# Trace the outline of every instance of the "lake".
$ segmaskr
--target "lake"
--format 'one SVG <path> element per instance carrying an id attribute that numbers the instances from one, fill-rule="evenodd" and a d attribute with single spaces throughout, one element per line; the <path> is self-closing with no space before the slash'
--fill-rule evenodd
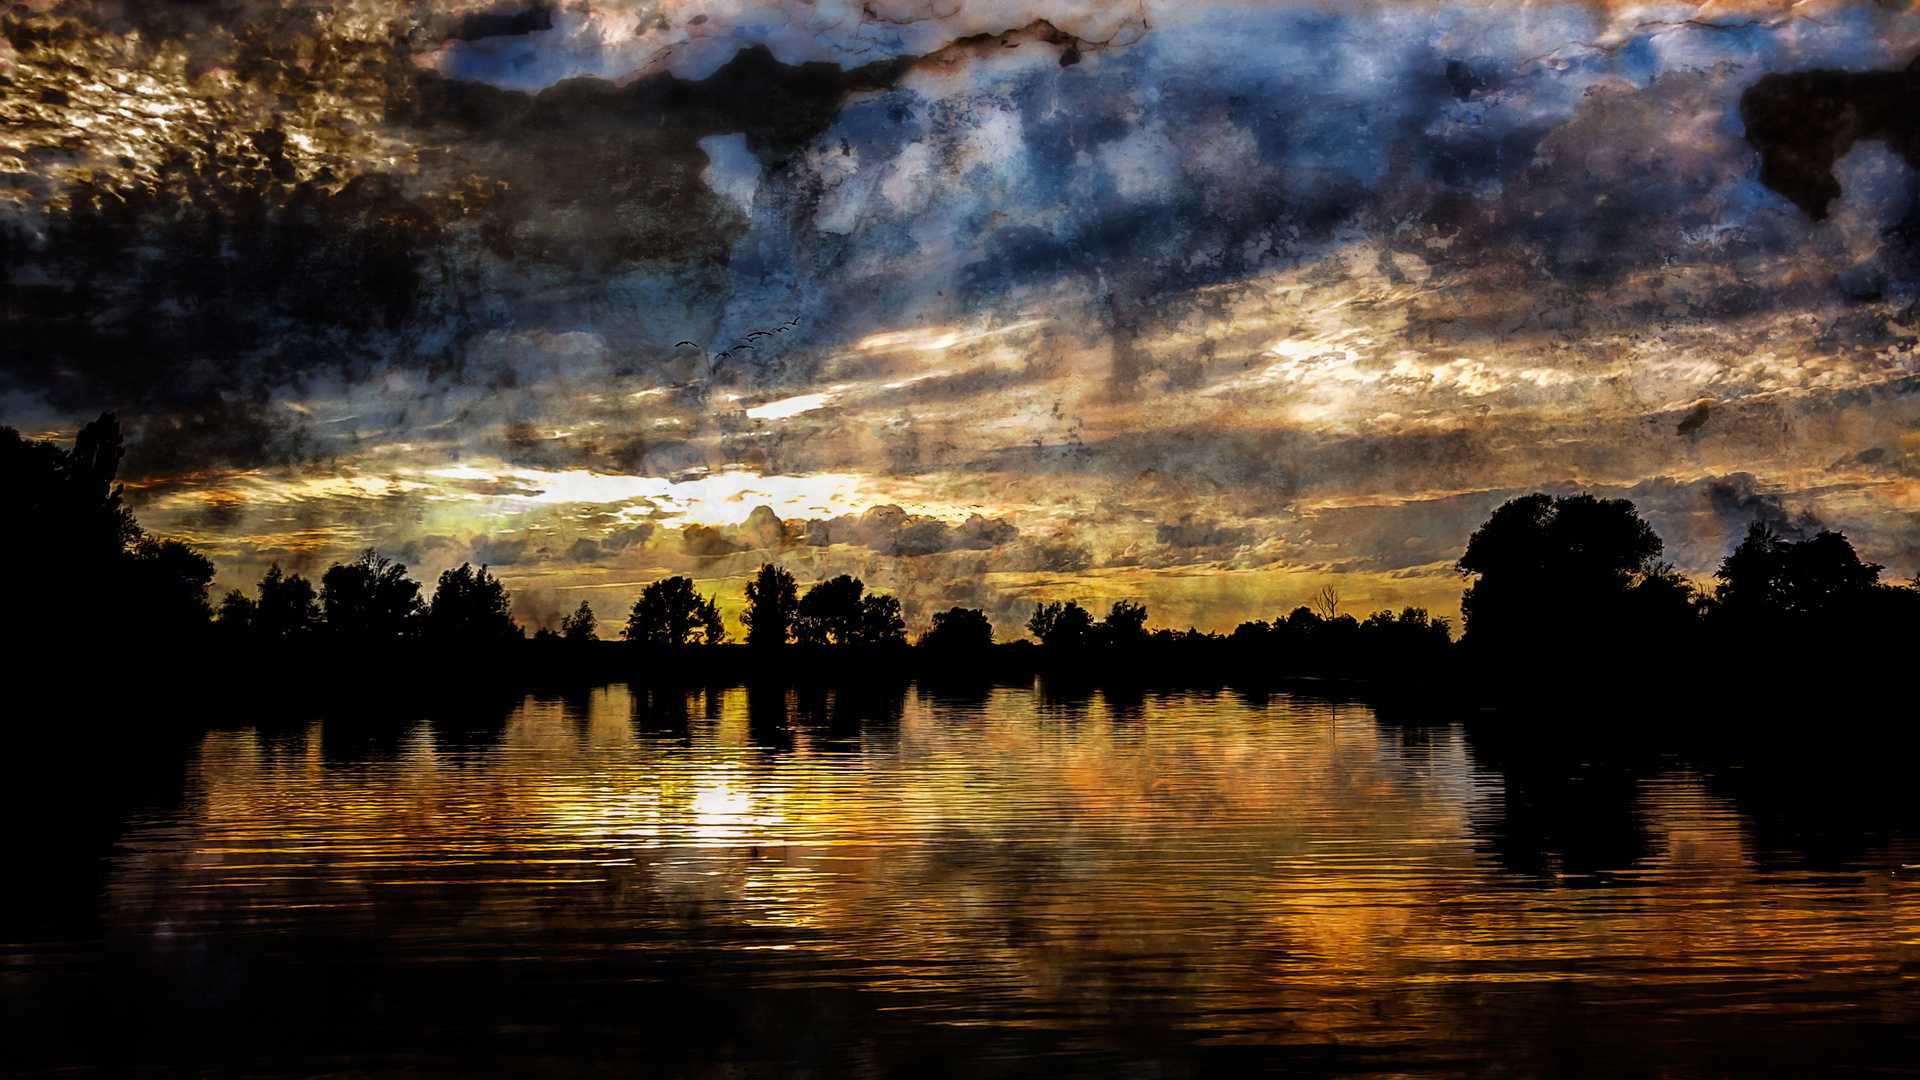
<path id="1" fill-rule="evenodd" d="M 6 1072 L 46 1076 L 415 1077 L 1237 1076 L 1798 1077 L 1920 1072 L 1920 880 L 1920 840 L 1899 821 L 1852 822 L 1825 794 L 1797 810 L 1777 780 L 1655 749 L 1619 756 L 1573 743 L 1536 755 L 1462 727 L 1385 724 L 1363 704 L 1281 694 L 1058 692 L 1041 683 L 950 692 L 725 687 L 647 692 L 618 685 L 450 716 L 273 718 L 204 733 L 165 765 L 185 773 L 160 797 L 130 800 L 83 862 L 26 867 L 10 888 L 67 898 L 65 915 L 16 916 L 1 947 Z"/>

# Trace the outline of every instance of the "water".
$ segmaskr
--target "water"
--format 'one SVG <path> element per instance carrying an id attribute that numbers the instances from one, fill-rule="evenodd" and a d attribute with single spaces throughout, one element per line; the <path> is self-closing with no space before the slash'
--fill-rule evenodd
<path id="1" fill-rule="evenodd" d="M 1729 1077 L 1910 1073 L 1920 1068 L 1920 886 L 1898 866 L 1920 860 L 1911 836 L 1873 832 L 1836 860 L 1767 848 L 1731 786 L 1674 759 L 1619 771 L 1573 757 L 1499 772 L 1460 727 L 1403 732 L 1354 704 L 1220 694 L 1063 698 L 1007 687 L 962 698 L 724 690 L 644 696 L 616 686 L 562 700 L 526 700 L 497 729 L 426 722 L 354 734 L 348 722 L 213 731 L 188 754 L 186 788 L 122 825 L 105 872 L 95 930 L 6 946 L 7 1065 L 22 1075 L 401 1076 L 1159 1076 L 1237 1075 Z"/>

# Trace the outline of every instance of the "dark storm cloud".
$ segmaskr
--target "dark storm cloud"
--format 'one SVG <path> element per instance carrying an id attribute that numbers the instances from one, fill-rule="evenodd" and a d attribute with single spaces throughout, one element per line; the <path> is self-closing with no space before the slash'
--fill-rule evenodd
<path id="1" fill-rule="evenodd" d="M 143 64 L 163 65 L 158 43 L 180 40 L 286 106 L 230 117 L 240 131 L 173 129 L 176 141 L 148 145 L 46 194 L 44 209 L 13 213 L 5 223 L 6 388 L 75 413 L 116 407 L 130 420 L 133 474 L 155 474 L 212 464 L 250 466 L 320 458 L 341 447 L 277 401 L 332 384 L 368 381 L 395 362 L 459 381 L 474 342 L 499 329 L 592 325 L 619 343 L 628 329 L 608 286 L 638 268 L 698 279 L 702 267 L 722 269 L 745 221 L 699 179 L 709 160 L 697 142 L 708 134 L 736 131 L 770 168 L 824 128 L 848 91 L 893 79 L 898 64 L 845 72 L 829 64 L 786 66 L 751 48 L 697 84 L 662 74 L 621 86 L 580 79 L 532 95 L 455 82 L 413 66 L 404 27 L 384 37 L 337 45 L 310 16 L 233 5 L 196 9 L 109 7 L 66 19 L 17 11 L 1 18 L 21 71 L 6 89 L 11 113 L 30 112 L 53 131 L 94 106 L 61 88 L 99 65 L 141 77 Z M 378 130 L 304 129 L 303 99 L 329 95 L 368 99 Z M 147 89 L 146 108 L 176 111 L 219 89 L 188 83 Z M 146 35 L 131 57 L 83 49 L 104 26 Z M 418 165 L 389 166 L 375 153 L 384 139 Z"/>
<path id="2" fill-rule="evenodd" d="M 1825 218 L 1831 202 L 1842 193 L 1832 167 L 1859 141 L 1882 140 L 1914 166 L 1920 165 L 1920 56 L 1898 72 L 1813 71 L 1767 74 L 1741 95 L 1740 108 L 1748 138 L 1761 153 L 1760 179 L 1817 220 Z"/>
<path id="3" fill-rule="evenodd" d="M 1713 227 L 1729 157 L 1675 163 L 1662 139 L 1674 116 L 1701 116 L 1733 100 L 1732 69 L 1677 71 L 1641 40 L 1544 63 L 1448 48 L 1350 19 L 1282 13 L 1243 17 L 1230 51 L 1209 42 L 1206 64 L 1188 63 L 1204 36 L 1152 38 L 1069 67 L 1043 63 L 985 85 L 1018 121 L 1026 164 L 1009 202 L 859 213 L 857 232 L 812 229 L 836 193 L 827 164 L 835 155 L 879 166 L 924 141 L 935 169 L 967 159 L 980 103 L 894 88 L 912 58 L 857 69 L 777 63 L 765 48 L 747 48 L 697 83 L 658 73 L 624 84 L 574 78 L 529 95 L 415 68 L 412 50 L 433 38 L 547 34 L 552 19 L 538 5 L 484 9 L 321 48 L 313 19 L 255 4 L 103 6 L 82 19 L 7 15 L 8 37 L 33 76 L 9 91 L 68 95 L 52 61 L 70 40 L 112 28 L 190 44 L 194 55 L 298 105 L 336 90 L 365 98 L 381 121 L 355 135 L 360 158 L 298 128 L 292 110 L 249 114 L 227 142 L 201 151 L 180 140 L 155 158 L 75 184 L 68 209 L 9 226 L 7 374 L 15 390 L 75 411 L 122 405 L 137 431 L 136 472 L 316 459 L 338 446 L 277 401 L 326 380 L 366 381 L 397 360 L 430 374 L 502 384 L 469 368 L 476 342 L 498 332 L 590 330 L 618 352 L 626 371 L 684 378 L 658 339 L 690 330 L 649 325 L 632 276 L 667 274 L 692 298 L 688 321 L 720 322 L 729 283 L 793 284 L 859 259 L 911 258 L 925 247 L 913 232 L 946 211 L 971 245 L 955 268 L 951 304 L 976 305 L 1053 280 L 1104 276 L 1113 332 L 1133 332 L 1127 309 L 1146 296 L 1221 282 L 1307 256 L 1349 224 L 1401 237 L 1444 274 L 1496 259 L 1540 267 L 1536 286 L 1583 288 L 1638 268 L 1681 233 Z M 854 275 L 814 297 L 816 319 L 793 337 L 824 347 L 888 309 L 913 310 L 925 280 Z M 737 134 L 761 173 L 762 225 L 702 179 L 714 160 L 699 139 Z M 1769 59 L 1768 31 L 1730 26 L 1698 30 L 1704 58 Z M 730 363 L 749 380 L 804 384 L 818 362 L 805 352 L 784 358 L 745 352 Z M 561 449 L 508 431 L 508 459 L 545 468 L 569 464 Z M 1756 119 L 1779 112 L 1801 84 L 1771 82 L 1750 94 Z M 389 167 L 374 153 L 376 137 L 395 142 L 411 164 Z M 1064 207 L 1044 224 L 1019 222 L 1024 207 Z M 1796 237 L 1748 236 L 1764 253 Z M 1433 235 L 1456 241 L 1439 253 L 1419 243 Z M 1018 47 L 1059 51 L 1059 41 L 1034 39 Z M 178 433 L 163 441 L 144 436 L 157 423 Z M 825 161 L 806 158 L 824 134 Z M 852 91 L 876 91 L 843 110 Z"/>

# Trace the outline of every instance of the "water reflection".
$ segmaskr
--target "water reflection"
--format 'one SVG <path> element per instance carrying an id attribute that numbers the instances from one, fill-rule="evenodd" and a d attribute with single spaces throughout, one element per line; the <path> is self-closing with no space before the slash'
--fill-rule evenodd
<path id="1" fill-rule="evenodd" d="M 12 972 L 7 1033 L 33 1068 L 104 1072 L 151 1066 L 230 1075 L 712 1074 L 750 1068 L 769 1075 L 1228 1074 L 1281 1069 L 1312 1074 L 1746 1075 L 1748 1065 L 1801 1076 L 1910 1065 L 1920 900 L 1891 866 L 1920 856 L 1891 834 L 1849 875 L 1781 873 L 1759 863 L 1742 814 L 1710 781 L 1672 760 L 1542 760 L 1455 727 L 1382 728 L 1362 705 L 1267 695 L 962 686 L 616 688 L 528 699 L 494 721 L 442 716 L 365 732 L 331 718 L 291 732 L 215 731 L 195 751 L 183 807 L 129 830 L 109 879 L 102 960 L 83 977 Z M 101 1014 L 117 1017 L 115 1038 L 54 1045 Z"/>

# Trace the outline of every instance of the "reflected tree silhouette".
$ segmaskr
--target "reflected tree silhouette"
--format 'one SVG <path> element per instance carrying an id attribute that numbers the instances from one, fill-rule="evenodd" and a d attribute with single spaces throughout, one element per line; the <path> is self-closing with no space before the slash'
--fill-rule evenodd
<path id="1" fill-rule="evenodd" d="M 755 745 L 778 751 L 789 751 L 794 745 L 795 691 L 786 684 L 766 681 L 749 682 L 746 689 L 749 736 Z"/>
<path id="2" fill-rule="evenodd" d="M 1496 813 L 1471 823 L 1478 849 L 1494 857 L 1502 868 L 1546 886 L 1557 884 L 1600 885 L 1632 882 L 1625 874 L 1657 853 L 1656 839 L 1644 807 L 1641 785 L 1663 765 L 1655 751 L 1629 741 L 1605 751 L 1595 746 L 1588 730 L 1563 730 L 1554 738 L 1541 738 L 1544 719 L 1492 728 L 1469 728 L 1466 742 L 1476 761 L 1501 777 Z"/>
<path id="3" fill-rule="evenodd" d="M 701 691 L 682 687 L 658 687 L 650 688 L 635 686 L 630 688 L 631 720 L 636 730 L 645 733 L 666 733 L 684 736 L 689 732 L 696 705 L 703 704 Z"/>

